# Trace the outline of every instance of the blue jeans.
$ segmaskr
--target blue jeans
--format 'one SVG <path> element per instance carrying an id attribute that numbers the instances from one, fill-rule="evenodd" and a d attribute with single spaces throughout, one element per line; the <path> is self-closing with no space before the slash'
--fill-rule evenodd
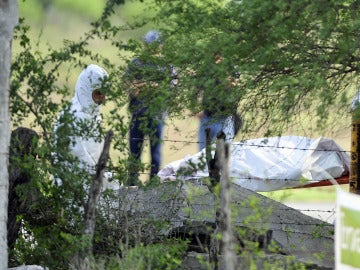
<path id="1" fill-rule="evenodd" d="M 150 179 L 156 175 L 157 175 L 161 165 L 161 148 L 162 144 L 163 122 L 162 120 L 155 120 L 143 115 L 133 115 L 131 121 L 129 139 L 130 151 L 131 155 L 129 171 L 129 177 L 130 175 L 129 184 L 132 185 L 136 185 L 138 181 L 138 172 L 140 168 L 141 164 L 141 154 L 142 154 L 145 136 L 149 136 L 150 144 L 151 162 Z"/>
<path id="2" fill-rule="evenodd" d="M 200 120 L 199 135 L 199 151 L 200 151 L 206 147 L 206 129 L 210 127 L 210 141 L 212 142 L 216 137 L 220 131 L 224 132 L 226 136 L 226 142 L 231 142 L 234 138 L 235 135 L 234 120 L 232 116 L 224 117 L 220 117 L 216 118 L 209 116 L 204 115 Z"/>

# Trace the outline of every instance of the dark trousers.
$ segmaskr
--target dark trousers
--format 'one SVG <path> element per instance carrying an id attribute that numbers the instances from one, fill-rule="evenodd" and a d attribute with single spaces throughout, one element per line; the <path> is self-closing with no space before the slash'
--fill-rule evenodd
<path id="1" fill-rule="evenodd" d="M 129 177 L 129 185 L 136 185 L 138 182 L 138 174 L 141 164 L 141 155 L 143 150 L 144 140 L 147 135 L 150 141 L 151 164 L 150 175 L 150 179 L 154 177 L 158 172 L 160 168 L 161 164 L 161 153 L 163 126 L 163 121 L 161 120 L 150 119 L 150 118 L 143 115 L 133 115 L 131 121 L 129 139 L 130 150 L 131 158 L 130 156 Z"/>

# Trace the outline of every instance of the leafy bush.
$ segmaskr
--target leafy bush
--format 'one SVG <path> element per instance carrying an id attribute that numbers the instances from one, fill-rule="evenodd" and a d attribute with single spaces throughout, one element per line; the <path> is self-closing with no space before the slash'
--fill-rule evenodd
<path id="1" fill-rule="evenodd" d="M 137 247 L 131 249 L 123 254 L 123 259 L 113 260 L 109 265 L 107 269 L 111 270 L 122 269 L 136 269 L 140 270 L 151 269 L 167 269 L 171 270 L 176 269 L 180 269 L 181 264 L 186 251 L 187 245 L 186 241 L 174 240 L 169 240 L 162 243 L 156 244 L 152 244 L 147 246 L 141 245 Z"/>

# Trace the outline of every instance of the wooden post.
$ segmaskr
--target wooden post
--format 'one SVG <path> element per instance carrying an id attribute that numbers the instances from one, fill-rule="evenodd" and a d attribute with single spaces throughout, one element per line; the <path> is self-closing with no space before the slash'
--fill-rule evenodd
<path id="1" fill-rule="evenodd" d="M 350 168 L 349 185 L 349 189 L 351 193 L 360 194 L 360 90 L 359 90 L 354 98 L 352 106 L 352 123 L 351 146 L 351 159 Z"/>
<path id="2" fill-rule="evenodd" d="M 217 160 L 218 154 L 217 155 L 218 148 L 215 152 L 214 158 L 212 158 L 211 150 L 210 131 L 209 127 L 206 131 L 206 160 L 208 168 L 210 181 L 208 185 L 210 192 L 214 195 L 216 204 L 218 201 L 218 196 L 215 189 L 216 185 L 220 182 L 220 173 Z M 213 270 L 218 270 L 218 260 L 219 246 L 219 242 L 217 238 L 217 234 L 219 230 L 219 208 L 217 204 L 216 206 L 215 228 L 212 236 L 210 241 L 209 256 L 209 262 L 214 265 Z"/>
<path id="3" fill-rule="evenodd" d="M 221 253 L 224 258 L 224 265 L 223 269 L 228 270 L 234 270 L 236 265 L 236 258 L 234 248 L 234 237 L 232 229 L 231 216 L 231 181 L 229 175 L 229 162 L 230 148 L 229 144 L 225 144 L 224 140 L 219 140 L 219 148 L 221 149 L 219 152 L 219 157 L 221 174 L 220 185 L 220 219 L 221 249 Z"/>
<path id="4" fill-rule="evenodd" d="M 90 245 L 85 248 L 88 255 L 92 248 L 92 241 L 94 233 L 95 228 L 96 214 L 96 206 L 98 202 L 103 184 L 103 177 L 107 162 L 108 162 L 110 145 L 113 136 L 113 132 L 111 130 L 107 132 L 104 144 L 104 147 L 98 162 L 96 170 L 96 174 L 94 180 L 90 189 L 89 196 L 86 207 L 85 212 L 85 225 L 83 235 L 88 238 L 86 240 L 90 241 Z"/>
<path id="5" fill-rule="evenodd" d="M 228 270 L 235 270 L 236 260 L 234 249 L 233 235 L 231 221 L 231 183 L 229 177 L 229 145 L 225 143 L 225 135 L 222 131 L 218 134 L 215 154 L 213 159 L 211 156 L 211 150 L 208 138 L 209 132 L 207 129 L 207 138 L 206 155 L 210 181 L 209 190 L 214 194 L 216 203 L 219 201 L 219 194 L 217 194 L 215 188 L 218 183 L 220 183 L 220 204 L 216 205 L 215 227 L 213 235 L 211 239 L 209 254 L 210 263 L 214 264 L 214 270 L 220 269 L 219 268 L 218 254 L 221 253 L 224 257 L 224 265 L 223 269 Z M 221 237 L 221 244 L 217 237 L 218 233 Z"/>

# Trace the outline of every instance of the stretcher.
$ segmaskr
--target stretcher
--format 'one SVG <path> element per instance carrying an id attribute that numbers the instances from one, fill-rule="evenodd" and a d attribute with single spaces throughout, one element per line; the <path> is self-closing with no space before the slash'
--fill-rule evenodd
<path id="1" fill-rule="evenodd" d="M 296 188 L 305 188 L 318 187 L 329 186 L 333 185 L 333 182 L 330 180 L 321 180 L 321 181 L 310 183 L 297 187 L 293 187 Z M 334 179 L 339 185 L 348 184 L 349 184 L 349 175 L 345 175 Z"/>

